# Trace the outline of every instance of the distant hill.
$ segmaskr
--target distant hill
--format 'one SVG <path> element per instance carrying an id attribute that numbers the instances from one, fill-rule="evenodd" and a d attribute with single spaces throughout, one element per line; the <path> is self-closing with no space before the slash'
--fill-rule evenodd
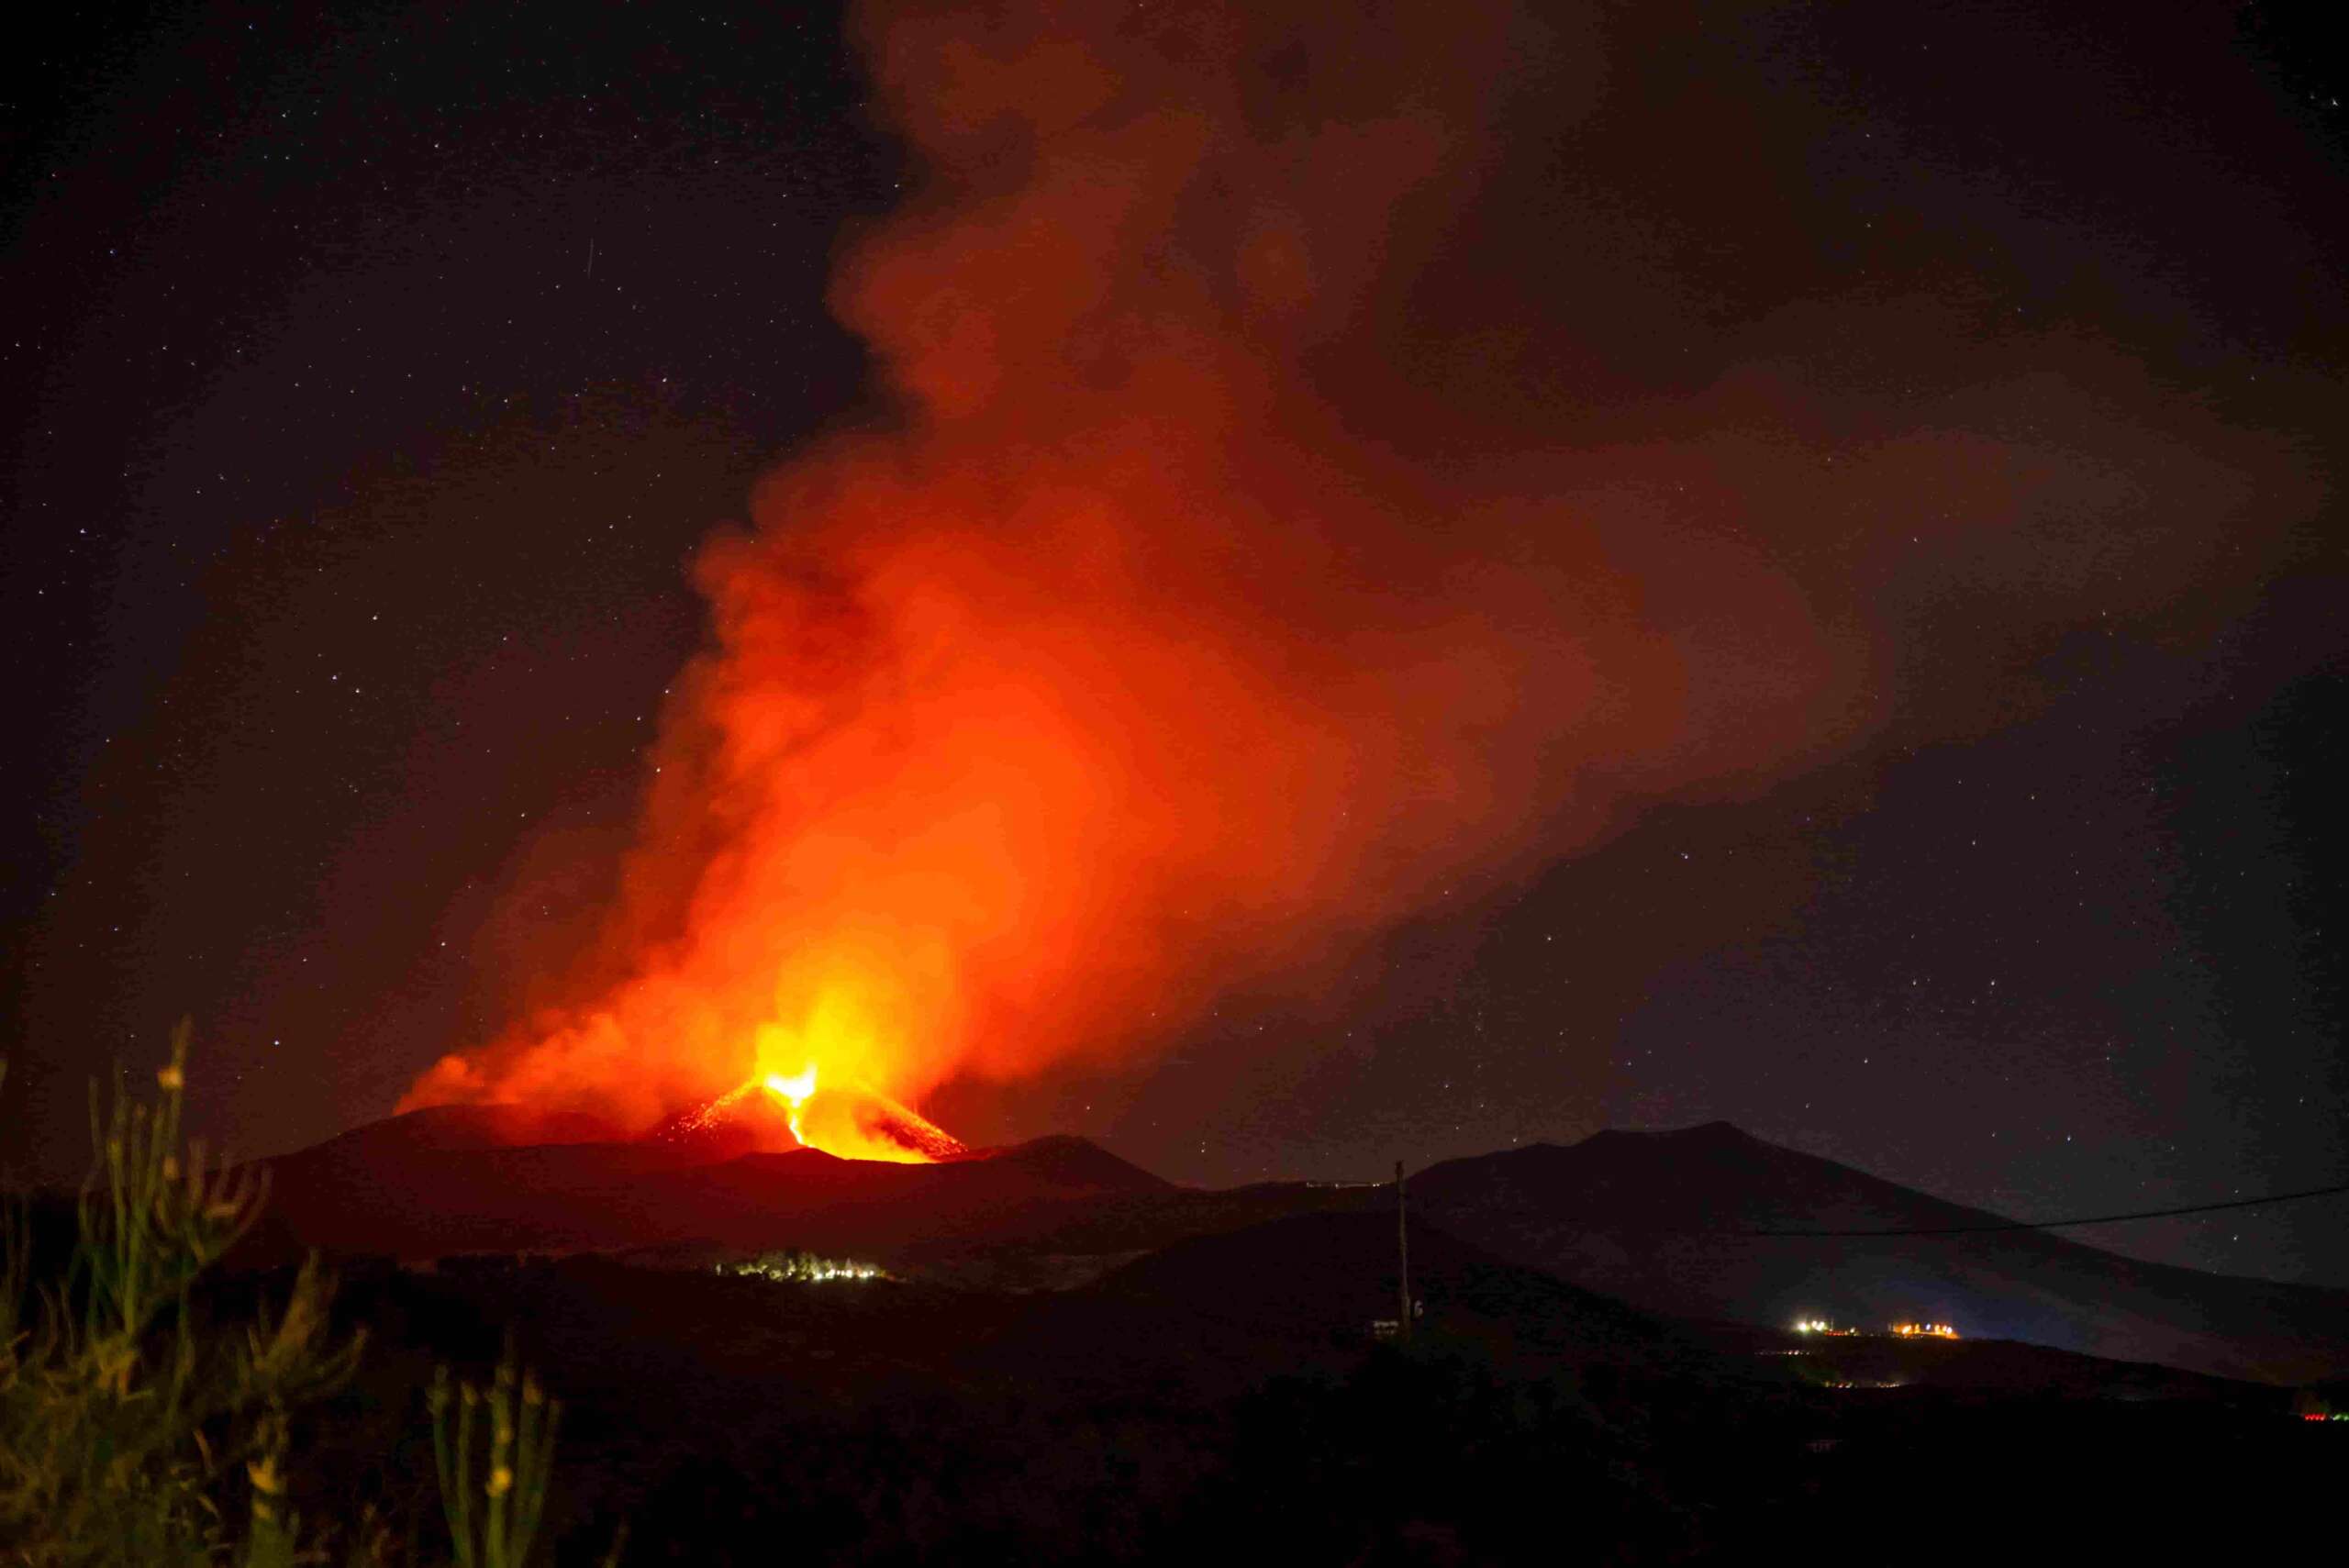
<path id="1" fill-rule="evenodd" d="M 536 1145 L 559 1145 L 616 1141 L 620 1135 L 607 1125 L 580 1113 L 539 1111 L 518 1104 L 495 1103 L 477 1105 L 451 1105 L 422 1108 L 354 1129 L 303 1152 L 337 1150 L 362 1157 L 379 1157 L 395 1151 L 447 1152 Z"/>
<path id="2" fill-rule="evenodd" d="M 1019 1169 L 1055 1186 L 1106 1192 L 1167 1194 L 1177 1190 L 1174 1184 L 1111 1153 L 1085 1139 L 1072 1135 L 1051 1135 L 1019 1144 L 978 1151 L 963 1158 L 987 1160 L 1001 1168 Z"/>
<path id="3" fill-rule="evenodd" d="M 275 1186 L 268 1230 L 247 1246 L 248 1262 L 282 1262 L 310 1247 L 418 1260 L 470 1252 L 807 1250 L 874 1260 L 907 1275 L 978 1288 L 1180 1295 L 1159 1271 L 1206 1258 L 1198 1277 L 1223 1309 L 1332 1270 L 1353 1279 L 1391 1241 L 1392 1187 L 1340 1189 L 1288 1182 L 1216 1191 L 1176 1186 L 1080 1138 L 1054 1137 L 923 1165 L 841 1160 L 812 1151 L 744 1154 L 727 1140 L 600 1140 L 594 1124 L 534 1123 L 503 1107 L 413 1112 L 271 1162 Z M 2043 1232 L 1828 1238 L 1755 1234 L 1773 1230 L 1897 1230 L 1996 1224 L 1999 1219 L 1717 1124 L 1674 1132 L 1604 1132 L 1570 1146 L 1540 1145 L 1441 1163 L 1409 1179 L 1416 1219 L 1490 1259 L 1671 1318 L 1781 1327 L 1806 1316 L 1876 1327 L 1905 1317 L 1952 1321 L 1969 1339 L 2012 1340 L 2110 1358 L 2294 1385 L 2349 1373 L 2349 1293 L 2221 1276 L 2131 1261 Z M 1276 1228 L 1319 1217 L 1362 1217 L 1364 1256 L 1335 1264 L 1311 1249 L 1355 1237 L 1354 1230 Z M 499 1135 L 520 1130 L 544 1140 L 505 1147 Z M 1330 1299 L 1324 1282 L 1294 1285 L 1315 1301 Z M 1357 1316 L 1392 1313 L 1386 1301 L 1369 1301 Z M 1273 1248 L 1261 1257 L 1216 1251 L 1244 1246 Z"/>
<path id="4" fill-rule="evenodd" d="M 1572 1146 L 1540 1145 L 1435 1165 L 1410 1179 L 1414 1206 L 1447 1229 L 1501 1255 L 1661 1313 L 1782 1326 L 1807 1316 L 1877 1328 L 1899 1318 L 1951 1321 L 1967 1337 L 2006 1339 L 2224 1375 L 2299 1384 L 2349 1369 L 2349 1292 L 2236 1278 L 2125 1259 L 2041 1230 L 2008 1230 L 1966 1235 L 1806 1238 L 1754 1234 L 1773 1230 L 1897 1230 L 2001 1225 L 2002 1217 L 1945 1202 L 1828 1160 L 1768 1144 L 1723 1122 L 1675 1132 L 1602 1132 Z"/>

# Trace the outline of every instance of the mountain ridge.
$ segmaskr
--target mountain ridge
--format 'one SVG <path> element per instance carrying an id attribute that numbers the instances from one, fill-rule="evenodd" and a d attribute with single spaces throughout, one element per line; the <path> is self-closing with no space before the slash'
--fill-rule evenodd
<path id="1" fill-rule="evenodd" d="M 1878 1328 L 1902 1318 L 1954 1321 L 1962 1333 L 2227 1376 L 2293 1383 L 2349 1373 L 2349 1292 L 2238 1278 L 2137 1262 L 2037 1229 L 1943 1235 L 1825 1236 L 1799 1232 L 2011 1225 L 2004 1219 L 1714 1122 L 1677 1129 L 1607 1129 L 1570 1144 L 1542 1143 L 1442 1162 L 1412 1174 L 1407 1187 L 1412 1216 L 1496 1258 L 1665 1318 L 1779 1327 L 1815 1316 Z M 1058 1134 L 927 1164 L 845 1160 L 805 1149 L 768 1154 L 663 1140 L 484 1146 L 509 1116 L 408 1114 L 268 1162 L 276 1184 L 269 1230 L 248 1251 L 280 1262 L 309 1248 L 418 1260 L 472 1251 L 610 1251 L 695 1246 L 747 1251 L 793 1247 L 874 1260 L 900 1271 L 982 1288 L 1065 1290 L 1185 1240 L 1303 1215 L 1392 1213 L 1393 1186 L 1336 1187 L 1293 1181 L 1212 1190 L 1172 1184 L 1081 1136 Z"/>

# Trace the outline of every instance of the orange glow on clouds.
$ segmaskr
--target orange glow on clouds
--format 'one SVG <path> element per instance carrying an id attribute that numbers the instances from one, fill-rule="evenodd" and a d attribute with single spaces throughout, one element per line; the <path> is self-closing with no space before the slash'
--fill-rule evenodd
<path id="1" fill-rule="evenodd" d="M 1575 389 L 1530 380 L 1541 357 L 1501 341 L 1440 358 L 1447 306 L 1476 331 L 1488 300 L 1422 298 L 1399 286 L 1468 214 L 1501 149 L 1505 83 L 1535 79 L 1558 40 L 1508 9 L 1248 6 L 1130 15 L 1119 8 L 871 8 L 861 17 L 878 91 L 925 170 L 901 210 L 845 254 L 832 304 L 870 343 L 896 416 L 803 451 L 760 486 L 749 527 L 714 539 L 696 567 L 714 630 L 665 707 L 636 846 L 599 943 L 495 1039 L 437 1062 L 404 1104 L 497 1099 L 590 1111 L 635 1130 L 752 1084 L 773 1084 L 817 1147 L 861 1149 L 846 1105 L 918 1106 L 938 1088 L 1144 1060 L 1233 984 L 1323 973 L 1363 936 L 1447 896 L 1466 896 L 1605 836 L 1653 799 L 1743 795 L 1869 733 L 1911 655 L 1909 627 L 1958 623 L 1935 560 L 2023 626 L 2032 585 L 2076 555 L 2121 611 L 2191 580 L 2208 528 L 2167 528 L 2123 477 L 2140 447 L 2166 452 L 2162 500 L 2223 521 L 2242 504 L 2226 472 L 2054 386 L 2033 392 L 2037 422 L 2069 431 L 2065 450 L 1970 436 L 1967 403 L 1919 410 L 1834 466 L 1798 371 L 1778 362 L 1727 378 L 1674 417 L 1695 433 L 1578 450 L 1557 435 Z"/>
<path id="2" fill-rule="evenodd" d="M 1277 349 L 1321 328 L 1317 304 L 1366 284 L 1354 245 L 1439 156 L 1431 125 L 1379 118 L 1260 147 L 1214 50 L 1188 64 L 1107 24 L 1068 34 L 1041 19 L 958 88 L 1060 139 L 1017 188 L 915 206 L 849 258 L 837 292 L 841 312 L 872 339 L 909 410 L 904 429 L 841 437 L 775 473 L 754 498 L 754 529 L 717 539 L 698 566 L 716 636 L 673 695 L 621 905 L 570 999 L 431 1069 L 406 1103 L 500 1098 L 589 1109 L 635 1129 L 772 1073 L 817 1073 L 912 1105 L 951 1078 L 1008 1083 L 1072 1061 L 1122 1061 L 1154 1048 L 1232 982 L 1312 963 L 1436 892 L 1518 862 L 1535 824 L 1585 838 L 1612 817 L 1611 792 L 1574 787 L 1582 758 L 1638 760 L 1680 741 L 1684 661 L 1631 612 L 1634 595 L 1574 507 L 1508 495 L 1465 496 L 1347 439 L 1331 413 L 1297 396 Z M 952 17 L 875 20 L 883 80 L 953 188 L 960 132 L 931 121 L 939 31 L 968 25 Z M 1241 175 L 1328 210 L 1266 211 L 1241 233 L 1203 236 L 1197 254 L 1130 255 L 1126 236 L 1168 224 L 1203 190 Z M 1800 607 L 1746 562 L 1720 561 L 1765 623 L 1807 639 Z M 1526 559 L 1494 561 L 1467 537 L 1502 526 L 1542 541 Z M 1798 694 L 1802 683 L 1758 667 L 1747 676 L 1754 710 Z M 1227 319 L 1226 287 L 1244 290 L 1265 338 Z M 1097 124 L 1066 114 L 1131 94 Z M 1186 90 L 1163 100 L 1147 78 L 1168 72 Z M 1073 369 L 1088 353 L 1115 361 L 1115 375 Z M 1219 50 L 1247 48 L 1242 12 Z"/>

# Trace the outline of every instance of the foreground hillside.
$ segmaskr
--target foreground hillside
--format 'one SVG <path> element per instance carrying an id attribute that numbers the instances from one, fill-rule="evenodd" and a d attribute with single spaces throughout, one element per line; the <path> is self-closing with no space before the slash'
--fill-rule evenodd
<path id="1" fill-rule="evenodd" d="M 1426 1310 L 1408 1348 L 1368 1331 L 1396 1287 L 1387 1216 L 1326 1213 L 1286 1218 L 1175 1242 L 1063 1292 L 981 1291 L 913 1279 L 796 1281 L 582 1257 L 347 1264 L 340 1313 L 373 1340 L 363 1380 L 317 1427 L 323 1486 L 361 1474 L 415 1425 L 401 1402 L 437 1362 L 485 1370 L 509 1338 L 568 1403 L 551 1528 L 584 1562 L 627 1523 L 630 1561 L 701 1562 L 1189 1562 L 1208 1554 L 1302 1563 L 1753 1562 L 1963 1562 L 2028 1540 L 2026 1556 L 2260 1552 L 2293 1540 L 2305 1502 L 2349 1461 L 2349 1425 L 2301 1423 L 2281 1391 L 2008 1344 L 1846 1342 L 1787 1355 L 1787 1337 L 1669 1323 L 1424 1227 L 1415 1236 L 1414 1284 Z M 2165 1498 L 2154 1512 L 2082 1507 L 2083 1496 Z M 247 1274 L 235 1288 L 266 1293 L 284 1278 Z M 410 1444 L 412 1482 L 431 1461 Z"/>

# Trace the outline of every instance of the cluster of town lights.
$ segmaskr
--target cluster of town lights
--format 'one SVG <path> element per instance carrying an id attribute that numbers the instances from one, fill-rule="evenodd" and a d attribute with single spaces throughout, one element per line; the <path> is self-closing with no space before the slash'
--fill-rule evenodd
<path id="1" fill-rule="evenodd" d="M 807 1283 L 843 1280 L 863 1281 L 889 1277 L 878 1266 L 852 1260 L 824 1258 L 803 1252 L 786 1252 L 718 1264 L 716 1271 L 721 1273 L 762 1278 L 775 1282 Z"/>
<path id="2" fill-rule="evenodd" d="M 1907 1338 L 1926 1337 L 1954 1340 L 1960 1337 L 1953 1326 L 1943 1323 L 1913 1321 L 1892 1324 L 1887 1330 L 1891 1336 Z M 1797 1334 L 1841 1337 L 1857 1336 L 1862 1330 L 1853 1328 L 1840 1328 L 1822 1318 L 1807 1318 L 1797 1321 L 1793 1327 Z"/>

